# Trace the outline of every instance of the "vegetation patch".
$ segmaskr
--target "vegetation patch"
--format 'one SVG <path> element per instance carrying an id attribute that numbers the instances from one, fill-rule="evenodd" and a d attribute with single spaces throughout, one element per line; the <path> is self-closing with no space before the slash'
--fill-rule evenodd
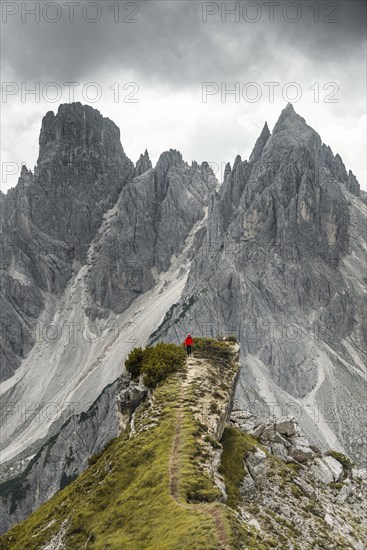
<path id="1" fill-rule="evenodd" d="M 142 373 L 144 384 L 150 388 L 154 388 L 168 376 L 183 369 L 185 365 L 186 355 L 185 351 L 183 347 L 167 343 L 160 343 L 153 347 L 148 347 L 143 350 L 142 348 L 136 348 L 131 351 L 125 363 L 125 367 L 131 375 L 133 379 L 137 379 Z"/>
<path id="2" fill-rule="evenodd" d="M 248 473 L 244 465 L 244 460 L 248 453 L 254 449 L 254 445 L 248 441 L 249 436 L 242 433 L 238 428 L 232 427 L 225 427 L 221 441 L 223 449 L 219 471 L 224 477 L 228 497 L 227 505 L 236 509 L 240 502 L 240 487 L 243 479 Z"/>

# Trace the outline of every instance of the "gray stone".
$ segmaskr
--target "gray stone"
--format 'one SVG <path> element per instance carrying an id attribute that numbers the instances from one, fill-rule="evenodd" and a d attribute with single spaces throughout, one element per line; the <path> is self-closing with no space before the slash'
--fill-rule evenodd
<path id="1" fill-rule="evenodd" d="M 305 495 L 306 496 L 312 500 L 316 501 L 317 499 L 317 494 L 315 489 L 303 480 L 295 478 L 294 481 L 295 484 Z"/>
<path id="2" fill-rule="evenodd" d="M 274 442 L 276 443 L 271 443 L 271 450 L 274 455 L 279 458 L 285 461 L 288 455 L 287 449 L 282 443 L 278 443 Z"/>
<path id="3" fill-rule="evenodd" d="M 132 416 L 134 412 L 137 408 L 147 396 L 148 392 L 146 387 L 139 383 L 130 380 L 129 377 L 121 376 L 117 386 L 116 405 L 121 428 L 126 429 L 127 425 L 131 422 Z"/>
<path id="4" fill-rule="evenodd" d="M 282 435 L 288 436 L 292 436 L 296 434 L 297 427 L 297 423 L 292 419 L 288 419 L 290 420 L 284 420 L 276 423 L 275 428 L 278 433 Z"/>
<path id="5" fill-rule="evenodd" d="M 265 428 L 265 424 L 260 424 L 260 425 L 253 429 L 251 433 L 255 436 L 262 436 L 263 433 Z"/>
<path id="6" fill-rule="evenodd" d="M 261 531 L 261 527 L 258 521 L 254 518 L 252 518 L 252 519 L 248 521 L 248 525 L 249 525 L 256 528 L 257 530 Z"/>
<path id="7" fill-rule="evenodd" d="M 352 469 L 352 474 L 354 478 L 360 479 L 365 481 L 366 479 L 367 481 L 367 469 L 365 468 L 361 468 L 363 469 Z"/>
<path id="8" fill-rule="evenodd" d="M 342 478 L 343 472 L 343 467 L 336 459 L 331 456 L 324 456 L 322 460 L 327 466 L 331 472 L 333 476 L 334 481 L 338 481 Z"/>
<path id="9" fill-rule="evenodd" d="M 330 514 L 326 513 L 324 519 L 325 523 L 330 527 L 332 528 L 334 525 L 334 520 L 332 516 Z"/>
<path id="10" fill-rule="evenodd" d="M 290 438 L 291 446 L 288 451 L 290 456 L 299 462 L 306 462 L 314 457 L 314 451 L 309 447 L 309 443 L 307 438 L 303 436 L 299 436 Z"/>
<path id="11" fill-rule="evenodd" d="M 252 477 L 249 474 L 244 476 L 243 480 L 240 487 L 240 492 L 244 499 L 247 500 L 251 500 L 255 498 L 256 492 L 256 488 L 255 483 Z"/>
<path id="12" fill-rule="evenodd" d="M 309 472 L 311 476 L 320 481 L 327 484 L 334 481 L 334 477 L 331 471 L 328 466 L 323 460 L 319 458 L 315 458 L 314 462 L 312 464 L 309 469 Z"/>
<path id="13" fill-rule="evenodd" d="M 338 503 L 342 504 L 346 502 L 352 490 L 352 485 L 349 480 L 348 480 L 339 491 L 339 492 L 336 499 Z"/>

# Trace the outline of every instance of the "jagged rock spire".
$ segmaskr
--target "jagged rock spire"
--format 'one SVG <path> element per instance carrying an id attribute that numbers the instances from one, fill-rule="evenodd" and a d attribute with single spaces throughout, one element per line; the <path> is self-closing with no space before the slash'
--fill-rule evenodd
<path id="1" fill-rule="evenodd" d="M 249 161 L 252 162 L 256 162 L 261 156 L 264 147 L 267 141 L 270 136 L 270 131 L 268 127 L 267 122 L 265 122 L 265 124 L 259 137 L 256 142 L 253 150 L 250 157 Z"/>
<path id="2" fill-rule="evenodd" d="M 223 180 L 224 182 L 231 173 L 231 164 L 228 162 L 225 167 L 224 173 L 224 177 Z"/>
<path id="3" fill-rule="evenodd" d="M 144 173 L 148 170 L 152 168 L 152 165 L 147 148 L 144 153 L 145 154 L 141 154 L 139 159 L 136 164 L 136 176 L 139 176 Z"/>

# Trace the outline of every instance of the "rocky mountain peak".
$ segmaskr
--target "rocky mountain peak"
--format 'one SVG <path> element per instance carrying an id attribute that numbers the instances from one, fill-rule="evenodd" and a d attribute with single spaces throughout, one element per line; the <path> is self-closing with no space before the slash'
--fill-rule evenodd
<path id="1" fill-rule="evenodd" d="M 144 153 L 145 154 L 141 154 L 139 159 L 136 164 L 136 176 L 139 176 L 144 173 L 148 170 L 152 168 L 152 165 L 147 148 Z"/>
<path id="2" fill-rule="evenodd" d="M 275 141 L 277 147 L 282 146 L 290 147 L 304 145 L 321 147 L 321 139 L 315 130 L 309 126 L 307 124 L 304 118 L 297 114 L 292 105 L 289 103 L 281 113 L 279 118 L 275 125 L 269 142 Z"/>
<path id="3" fill-rule="evenodd" d="M 227 178 L 231 173 L 231 171 L 232 171 L 230 162 L 227 162 L 227 163 L 225 167 L 224 176 L 223 180 L 225 181 Z"/>
<path id="4" fill-rule="evenodd" d="M 259 137 L 256 142 L 253 150 L 250 157 L 250 162 L 255 162 L 260 158 L 265 145 L 267 141 L 270 136 L 270 131 L 268 127 L 267 123 L 266 121 Z"/>
<path id="5" fill-rule="evenodd" d="M 174 149 L 171 149 L 162 153 L 159 158 L 156 166 L 156 170 L 165 172 L 172 166 L 176 166 L 181 165 L 184 163 L 182 155 L 179 151 Z"/>
<path id="6" fill-rule="evenodd" d="M 60 158 L 64 162 L 72 163 L 75 156 L 79 154 L 85 156 L 100 157 L 104 155 L 110 158 L 115 158 L 124 153 L 120 141 L 120 130 L 110 119 L 103 117 L 99 111 L 87 105 L 78 102 L 60 105 L 56 115 L 51 111 L 47 113 L 43 119 L 39 141 L 39 148 L 38 168 L 42 168 Z"/>

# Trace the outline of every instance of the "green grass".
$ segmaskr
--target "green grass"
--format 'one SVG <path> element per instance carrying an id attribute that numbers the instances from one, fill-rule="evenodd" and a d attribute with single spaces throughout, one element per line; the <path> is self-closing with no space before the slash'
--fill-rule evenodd
<path id="1" fill-rule="evenodd" d="M 222 369 L 229 369 L 233 361 L 233 351 L 227 341 L 220 341 L 213 338 L 206 338 L 196 337 L 194 340 L 194 356 L 205 359 L 215 367 L 219 367 Z"/>
<path id="2" fill-rule="evenodd" d="M 219 471 L 224 477 L 228 497 L 227 501 L 227 505 L 233 508 L 237 507 L 240 501 L 240 486 L 244 477 L 249 473 L 245 470 L 244 459 L 248 454 L 256 449 L 256 443 L 254 438 L 241 432 L 238 428 L 227 426 L 224 431 L 221 442 L 223 449 Z"/>

